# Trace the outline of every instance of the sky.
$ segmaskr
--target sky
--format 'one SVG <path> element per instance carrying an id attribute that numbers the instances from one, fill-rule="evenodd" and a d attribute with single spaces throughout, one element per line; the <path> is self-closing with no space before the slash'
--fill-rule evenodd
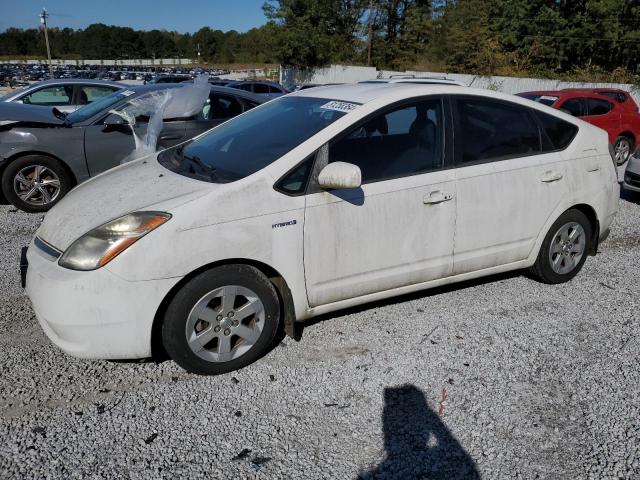
<path id="1" fill-rule="evenodd" d="M 163 29 L 183 33 L 196 31 L 204 26 L 225 31 L 233 29 L 242 32 L 261 25 L 267 21 L 261 8 L 265 0 L 125 0 L 0 0 L 0 32 L 10 27 L 27 28 L 37 28 L 39 24 L 39 15 L 43 7 L 51 14 L 48 20 L 48 27 L 70 27 L 75 29 L 84 28 L 93 23 L 103 23 L 109 25 L 125 26 L 142 30 Z"/>

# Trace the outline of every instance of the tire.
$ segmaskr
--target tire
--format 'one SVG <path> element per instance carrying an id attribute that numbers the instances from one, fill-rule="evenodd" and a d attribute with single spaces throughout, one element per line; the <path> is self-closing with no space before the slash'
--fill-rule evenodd
<path id="1" fill-rule="evenodd" d="M 530 269 L 530 273 L 539 281 L 550 284 L 557 284 L 569 281 L 580 271 L 590 251 L 593 227 L 585 214 L 577 210 L 568 210 L 561 215 L 551 227 L 542 244 L 536 262 Z"/>
<path id="2" fill-rule="evenodd" d="M 46 212 L 64 197 L 72 187 L 73 183 L 69 174 L 61 162 L 50 157 L 39 155 L 27 155 L 9 163 L 2 174 L 1 183 L 2 193 L 9 202 L 21 210 L 31 213 Z"/>
<path id="3" fill-rule="evenodd" d="M 204 375 L 217 375 L 242 368 L 256 361 L 269 349 L 278 330 L 281 314 L 279 299 L 274 286 L 264 274 L 254 267 L 246 265 L 229 265 L 215 268 L 197 275 L 182 287 L 168 305 L 162 325 L 162 341 L 165 349 L 172 360 L 189 372 Z"/>
<path id="4" fill-rule="evenodd" d="M 633 141 L 629 138 L 625 136 L 619 136 L 614 144 L 614 151 L 616 163 L 619 166 L 623 165 L 628 159 L 633 152 Z"/>

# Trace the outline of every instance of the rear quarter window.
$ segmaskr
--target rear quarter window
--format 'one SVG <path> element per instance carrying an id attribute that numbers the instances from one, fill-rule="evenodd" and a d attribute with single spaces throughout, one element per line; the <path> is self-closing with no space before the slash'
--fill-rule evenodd
<path id="1" fill-rule="evenodd" d="M 578 127 L 555 116 L 538 111 L 533 112 L 540 123 L 548 141 L 543 141 L 543 152 L 547 152 L 561 150 L 565 149 L 572 141 L 575 137 L 578 131 Z"/>

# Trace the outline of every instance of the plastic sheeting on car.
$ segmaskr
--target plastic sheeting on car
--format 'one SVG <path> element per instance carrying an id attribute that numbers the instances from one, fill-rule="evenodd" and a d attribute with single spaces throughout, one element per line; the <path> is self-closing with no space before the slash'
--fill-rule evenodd
<path id="1" fill-rule="evenodd" d="M 125 163 L 150 154 L 156 152 L 158 139 L 165 119 L 186 118 L 196 115 L 202 108 L 210 92 L 210 86 L 206 76 L 202 75 L 195 78 L 193 83 L 185 84 L 178 88 L 160 90 L 135 98 L 123 110 L 114 110 L 110 112 L 123 118 L 131 128 L 135 144 L 135 149 L 120 162 Z M 135 127 L 137 117 L 148 117 L 147 127 L 146 131 L 142 137 L 136 134 Z"/>

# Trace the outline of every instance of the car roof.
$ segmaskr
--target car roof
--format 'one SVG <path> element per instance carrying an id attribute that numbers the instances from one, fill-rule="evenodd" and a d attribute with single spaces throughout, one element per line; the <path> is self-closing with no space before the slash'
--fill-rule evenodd
<path id="1" fill-rule="evenodd" d="M 407 77 L 399 76 L 401 77 L 380 78 L 368 80 L 365 80 L 358 83 L 384 83 L 388 84 L 395 83 L 408 83 L 431 84 L 444 84 L 449 85 L 466 86 L 459 82 L 450 79 L 437 77 L 415 77 L 411 76 Z"/>
<path id="2" fill-rule="evenodd" d="M 275 82 L 270 81 L 256 80 L 230 80 L 228 84 L 229 85 L 237 85 L 249 83 L 253 83 L 260 84 L 269 85 L 281 88 L 283 86 Z"/>
<path id="3" fill-rule="evenodd" d="M 567 91 L 572 92 L 589 92 L 593 93 L 602 92 L 621 93 L 628 94 L 625 90 L 616 88 L 610 88 L 606 87 L 602 88 L 594 88 L 578 87 L 573 88 L 568 88 L 561 90 L 565 92 Z"/>
<path id="4" fill-rule="evenodd" d="M 55 85 L 74 84 L 78 84 L 101 85 L 112 86 L 122 88 L 128 85 L 119 82 L 104 80 L 91 79 L 71 78 L 68 79 L 51 79 L 35 82 L 29 85 L 29 88 L 38 87 L 46 85 Z"/>
<path id="5" fill-rule="evenodd" d="M 297 91 L 289 94 L 291 96 L 299 96 L 331 99 L 362 104 L 385 96 L 402 98 L 403 95 L 410 95 L 455 94 L 466 93 L 488 96 L 497 96 L 501 98 L 509 98 L 507 95 L 487 90 L 465 87 L 462 93 L 459 86 L 441 83 L 403 83 L 372 82 L 370 83 L 358 83 L 321 86 Z"/>
<path id="6" fill-rule="evenodd" d="M 519 96 L 529 95 L 552 96 L 566 98 L 578 98 L 587 96 L 590 98 L 612 101 L 610 97 L 598 93 L 594 90 L 600 91 L 604 91 L 604 89 L 577 89 L 569 89 L 550 91 L 535 91 L 523 92 L 516 94 Z"/>
<path id="7" fill-rule="evenodd" d="M 218 85 L 210 85 L 211 91 L 213 92 L 224 93 L 248 99 L 256 102 L 257 103 L 264 103 L 269 100 L 269 99 L 264 96 L 256 94 L 242 90 Z"/>
<path id="8" fill-rule="evenodd" d="M 143 85 L 123 85 L 122 88 L 133 91 L 136 93 L 142 93 L 150 91 L 169 89 L 175 88 L 179 88 L 185 84 L 179 83 L 162 83 L 160 84 L 148 83 Z"/>

